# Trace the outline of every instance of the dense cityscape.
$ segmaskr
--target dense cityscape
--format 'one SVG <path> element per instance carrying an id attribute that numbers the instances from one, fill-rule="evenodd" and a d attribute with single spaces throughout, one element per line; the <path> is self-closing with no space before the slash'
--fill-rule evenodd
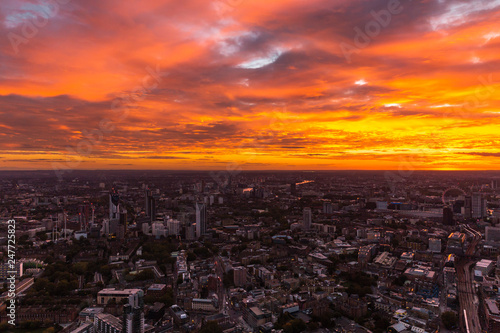
<path id="1" fill-rule="evenodd" d="M 16 326 L 25 332 L 132 333 L 155 332 L 407 332 L 499 332 L 500 322 L 498 287 L 500 283 L 500 172 L 380 171 L 211 171 L 122 171 L 73 171 L 59 178 L 51 171 L 14 171 L 1 173 L 0 198 L 2 260 L 0 276 L 3 283 L 0 330 L 9 331 L 8 284 L 12 282 L 8 241 L 9 221 L 15 220 L 16 251 L 15 258 Z"/>
<path id="2" fill-rule="evenodd" d="M 500 0 L 0 0 L 0 333 L 500 333 Z"/>

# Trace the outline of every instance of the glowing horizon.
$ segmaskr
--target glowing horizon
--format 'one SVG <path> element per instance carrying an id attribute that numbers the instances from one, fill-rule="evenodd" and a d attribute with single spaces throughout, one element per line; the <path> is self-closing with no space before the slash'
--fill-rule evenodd
<path id="1" fill-rule="evenodd" d="M 500 58 L 500 1 L 377 0 L 373 1 L 281 0 L 274 1 L 250 0 L 183 1 L 163 0 L 140 1 L 94 0 L 4 0 L 0 5 L 0 97 L 0 170 L 68 169 L 223 170 L 234 168 L 255 170 L 500 170 Z"/>

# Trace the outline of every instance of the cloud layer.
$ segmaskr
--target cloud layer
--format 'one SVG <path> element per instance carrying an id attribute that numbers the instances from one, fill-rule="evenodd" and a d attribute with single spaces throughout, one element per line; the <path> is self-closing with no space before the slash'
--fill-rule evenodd
<path id="1" fill-rule="evenodd" d="M 120 1 L 116 0 L 3 0 L 0 5 L 0 168 L 51 169 L 54 164 L 77 168 L 223 169 L 227 163 L 235 162 L 248 169 L 396 169 L 409 163 L 416 169 L 498 169 L 499 156 L 500 72 L 500 1 L 393 0 L 355 1 L 299 0 L 183 0 Z"/>

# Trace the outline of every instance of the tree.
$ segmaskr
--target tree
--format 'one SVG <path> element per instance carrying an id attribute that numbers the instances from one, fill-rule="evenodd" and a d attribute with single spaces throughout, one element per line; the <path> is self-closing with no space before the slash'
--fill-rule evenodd
<path id="1" fill-rule="evenodd" d="M 47 235 L 45 231 L 40 231 L 42 232 L 37 232 L 36 235 L 41 241 L 46 241 L 48 239 Z"/>
<path id="2" fill-rule="evenodd" d="M 293 319 L 284 325 L 283 328 L 285 332 L 286 333 L 298 333 L 302 332 L 306 330 L 307 326 L 303 320 L 299 319 Z"/>
<path id="3" fill-rule="evenodd" d="M 446 311 L 441 315 L 441 319 L 446 329 L 454 329 L 458 323 L 458 317 L 455 312 L 451 311 Z"/>
<path id="4" fill-rule="evenodd" d="M 152 269 L 147 269 L 140 272 L 136 275 L 135 280 L 140 281 L 150 280 L 155 278 L 155 275 Z"/>
<path id="5" fill-rule="evenodd" d="M 192 261 L 196 260 L 197 257 L 196 256 L 193 252 L 188 252 L 187 255 L 187 261 L 190 262 L 188 261 Z"/>
<path id="6" fill-rule="evenodd" d="M 199 333 L 222 333 L 223 331 L 222 329 L 216 321 L 209 321 L 205 323 L 199 331 Z"/>
<path id="7" fill-rule="evenodd" d="M 381 332 L 386 332 L 387 328 L 390 324 L 389 320 L 383 317 L 377 316 L 378 317 L 373 319 L 375 319 L 375 330 Z"/>
<path id="8" fill-rule="evenodd" d="M 407 277 L 403 275 L 400 276 L 394 280 L 394 284 L 398 286 L 403 286 L 406 281 L 407 281 Z"/>
<path id="9" fill-rule="evenodd" d="M 72 265 L 72 271 L 78 275 L 84 275 L 86 272 L 88 267 L 88 263 L 84 262 L 79 262 Z"/>

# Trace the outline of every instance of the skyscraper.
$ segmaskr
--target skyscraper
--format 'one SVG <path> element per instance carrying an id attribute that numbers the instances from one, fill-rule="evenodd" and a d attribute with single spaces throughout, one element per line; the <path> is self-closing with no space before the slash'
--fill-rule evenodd
<path id="1" fill-rule="evenodd" d="M 196 224 L 190 224 L 190 223 L 186 225 L 185 230 L 185 236 L 186 240 L 195 240 L 196 238 Z"/>
<path id="2" fill-rule="evenodd" d="M 156 219 L 156 198 L 153 196 L 151 196 L 149 201 L 150 209 L 150 214 L 151 220 L 153 223 Z"/>
<path id="3" fill-rule="evenodd" d="M 181 222 L 177 220 L 172 219 L 168 219 L 167 222 L 167 227 L 169 235 L 173 235 L 176 236 L 180 235 L 181 229 Z"/>
<path id="4" fill-rule="evenodd" d="M 325 202 L 327 201 L 323 202 L 323 213 L 326 214 L 333 214 L 333 206 L 331 202 Z"/>
<path id="5" fill-rule="evenodd" d="M 446 225 L 453 225 L 455 224 L 453 216 L 453 211 L 451 207 L 447 206 L 446 205 L 443 209 L 443 224 Z"/>
<path id="6" fill-rule="evenodd" d="M 145 208 L 146 216 L 148 216 L 149 217 L 151 222 L 155 221 L 156 219 L 156 202 L 155 198 L 152 194 L 151 190 L 147 189 L 145 191 Z"/>
<path id="7" fill-rule="evenodd" d="M 196 237 L 198 238 L 205 234 L 206 232 L 206 208 L 205 204 L 201 203 L 196 203 Z"/>
<path id="8" fill-rule="evenodd" d="M 472 200 L 471 196 L 465 196 L 464 199 L 464 208 L 463 206 L 464 212 L 463 211 L 464 218 L 466 218 L 467 219 L 472 217 Z"/>
<path id="9" fill-rule="evenodd" d="M 123 333 L 144 333 L 144 317 L 143 306 L 133 306 L 129 304 L 125 304 L 123 310 L 123 317 L 122 321 Z"/>
<path id="10" fill-rule="evenodd" d="M 78 210 L 80 227 L 81 230 L 87 230 L 90 219 L 90 205 L 87 201 L 85 203 L 78 206 Z"/>
<path id="11" fill-rule="evenodd" d="M 478 193 L 473 193 L 472 198 L 472 218 L 481 218 L 485 216 L 486 216 L 486 201 L 483 197 L 482 193 L 476 192 Z"/>
<path id="12" fill-rule="evenodd" d="M 120 216 L 120 214 L 119 195 L 115 193 L 110 193 L 109 196 L 109 219 L 110 221 L 115 220 L 119 220 Z"/>
<path id="13" fill-rule="evenodd" d="M 127 232 L 127 213 L 126 209 L 122 208 L 120 215 L 118 227 L 117 225 L 117 238 L 120 239 L 124 239 Z"/>
<path id="14" fill-rule="evenodd" d="M 306 230 L 310 230 L 312 222 L 312 215 L 311 208 L 307 207 L 305 207 L 303 211 L 303 229 Z"/>
<path id="15" fill-rule="evenodd" d="M 151 191 L 148 189 L 146 189 L 145 192 L 145 210 L 146 216 L 150 216 L 150 204 L 149 199 L 151 196 Z"/>

